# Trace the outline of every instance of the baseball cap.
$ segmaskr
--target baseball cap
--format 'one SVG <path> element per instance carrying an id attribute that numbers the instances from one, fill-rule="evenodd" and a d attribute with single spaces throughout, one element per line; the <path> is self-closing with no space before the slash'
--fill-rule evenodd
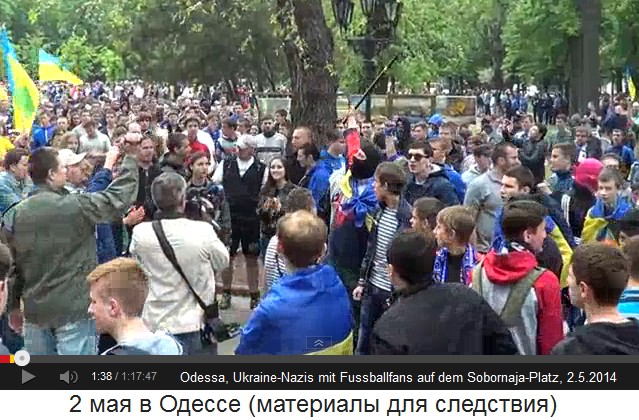
<path id="1" fill-rule="evenodd" d="M 82 153 L 78 154 L 74 153 L 71 149 L 61 149 L 58 153 L 61 163 L 65 166 L 70 166 L 75 165 L 81 162 L 85 157 L 87 153 Z"/>
<path id="2" fill-rule="evenodd" d="M 578 165 L 575 171 L 575 183 L 587 188 L 592 192 L 597 191 L 598 181 L 598 177 L 604 165 L 599 160 L 592 158 L 587 158 Z"/>
<path id="3" fill-rule="evenodd" d="M 253 148 L 253 149 L 257 147 L 257 142 L 254 136 L 253 135 L 245 134 L 246 135 L 241 135 L 238 139 L 236 144 L 239 149 Z"/>

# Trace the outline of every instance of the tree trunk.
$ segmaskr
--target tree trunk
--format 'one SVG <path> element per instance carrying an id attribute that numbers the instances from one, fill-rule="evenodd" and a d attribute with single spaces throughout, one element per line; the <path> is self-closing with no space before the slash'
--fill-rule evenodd
<path id="1" fill-rule="evenodd" d="M 599 50 L 600 42 L 600 28 L 602 16 L 602 7 L 601 0 L 575 0 L 577 10 L 581 18 L 581 28 L 580 45 L 577 46 L 581 57 L 581 63 L 576 63 L 572 62 L 573 74 L 576 72 L 581 72 L 581 77 L 577 79 L 578 84 L 573 87 L 574 90 L 578 90 L 578 102 L 571 101 L 571 108 L 577 109 L 579 113 L 584 114 L 587 112 L 587 106 L 590 101 L 597 103 L 599 94 L 599 90 L 601 83 Z M 576 82 L 571 80 L 571 84 Z"/>
<path id="2" fill-rule="evenodd" d="M 492 80 L 491 80 L 493 87 L 500 89 L 504 89 L 504 80 L 503 63 L 505 56 L 505 47 L 502 38 L 503 27 L 506 23 L 507 3 L 502 0 L 496 0 L 493 5 L 496 18 L 495 22 L 488 27 L 488 37 L 490 41 L 489 48 L 492 73 Z"/>
<path id="3" fill-rule="evenodd" d="M 315 142 L 320 145 L 326 144 L 326 132 L 334 129 L 337 117 L 336 108 L 338 81 L 334 69 L 333 53 L 334 49 L 332 34 L 326 23 L 321 0 L 277 0 L 278 12 L 278 20 L 283 30 L 284 49 L 291 79 L 291 103 L 290 116 L 294 126 L 304 125 L 311 128 Z"/>
<path id="4" fill-rule="evenodd" d="M 568 42 L 570 52 L 569 77 L 569 111 L 570 115 L 577 113 L 581 114 L 580 110 L 583 102 L 582 89 L 581 90 L 583 75 L 583 52 L 582 48 L 583 42 L 583 38 L 581 34 L 580 36 L 571 37 Z"/>
<path id="5" fill-rule="evenodd" d="M 614 84 L 615 94 L 618 94 L 624 92 L 624 86 L 623 79 L 624 81 L 623 70 L 621 69 L 617 69 L 615 70 L 614 71 Z"/>

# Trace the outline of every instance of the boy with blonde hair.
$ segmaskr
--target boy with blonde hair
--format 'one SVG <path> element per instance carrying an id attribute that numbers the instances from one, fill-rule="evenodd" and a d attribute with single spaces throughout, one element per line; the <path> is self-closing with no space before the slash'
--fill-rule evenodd
<path id="1" fill-rule="evenodd" d="M 439 248 L 434 264 L 433 277 L 436 282 L 444 283 L 448 282 L 455 283 L 469 284 L 473 269 L 477 261 L 477 257 L 474 247 L 469 243 L 475 227 L 475 214 L 473 209 L 459 205 L 445 208 L 438 213 L 436 221 L 435 234 Z"/>
<path id="2" fill-rule="evenodd" d="M 90 296 L 91 302 L 88 309 L 89 314 L 95 319 L 97 332 L 110 334 L 118 344 L 104 352 L 105 355 L 182 355 L 182 347 L 173 337 L 163 332 L 152 333 L 145 324 L 142 318 L 143 308 L 148 295 L 148 280 L 142 269 L 134 259 L 128 258 L 117 258 L 95 268 L 88 276 L 87 280 L 90 286 Z"/>

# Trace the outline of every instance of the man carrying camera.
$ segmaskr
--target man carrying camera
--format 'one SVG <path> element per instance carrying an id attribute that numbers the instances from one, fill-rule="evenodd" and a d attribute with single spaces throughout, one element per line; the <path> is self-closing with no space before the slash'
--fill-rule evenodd
<path id="1" fill-rule="evenodd" d="M 207 333 L 208 322 L 217 317 L 217 303 L 215 299 L 215 273 L 227 267 L 229 263 L 229 253 L 209 222 L 190 220 L 184 214 L 187 184 L 183 177 L 175 173 L 164 173 L 156 178 L 151 186 L 152 199 L 158 209 L 153 222 L 144 222 L 134 227 L 130 250 L 131 255 L 137 259 L 149 279 L 149 293 L 144 306 L 143 317 L 153 331 L 164 330 L 174 335 L 183 346 L 185 354 L 217 354 L 217 344 Z"/>

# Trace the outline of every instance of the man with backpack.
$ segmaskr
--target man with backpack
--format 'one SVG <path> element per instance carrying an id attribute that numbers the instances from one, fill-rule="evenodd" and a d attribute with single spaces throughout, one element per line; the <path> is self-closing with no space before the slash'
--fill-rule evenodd
<path id="1" fill-rule="evenodd" d="M 551 271 L 539 268 L 534 253 L 542 250 L 546 234 L 545 223 L 546 209 L 538 202 L 522 200 L 509 203 L 504 208 L 501 223 L 506 246 L 498 251 L 492 250 L 486 255 L 485 259 L 476 266 L 472 276 L 473 287 L 501 317 L 509 328 L 521 355 L 548 355 L 555 345 L 563 339 L 563 324 L 559 280 Z"/>

